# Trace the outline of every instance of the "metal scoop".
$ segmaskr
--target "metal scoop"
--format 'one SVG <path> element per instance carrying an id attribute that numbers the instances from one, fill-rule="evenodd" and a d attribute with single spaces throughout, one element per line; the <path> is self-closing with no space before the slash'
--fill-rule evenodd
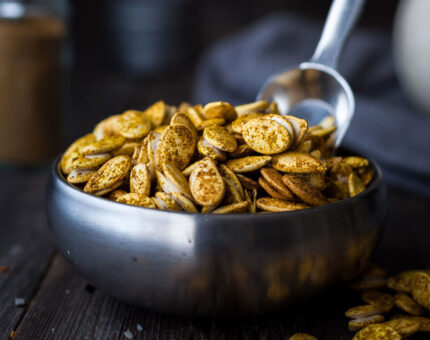
<path id="1" fill-rule="evenodd" d="M 354 96 L 348 83 L 336 70 L 339 56 L 346 40 L 355 24 L 363 6 L 365 0 L 334 0 L 332 4 L 319 42 L 312 58 L 308 61 L 271 76 L 261 89 L 257 97 L 258 100 L 274 100 L 283 114 L 289 114 L 307 119 L 310 125 L 316 124 L 327 115 L 334 115 L 338 129 L 335 134 L 335 149 L 339 146 L 349 126 L 354 114 L 355 108 Z"/>

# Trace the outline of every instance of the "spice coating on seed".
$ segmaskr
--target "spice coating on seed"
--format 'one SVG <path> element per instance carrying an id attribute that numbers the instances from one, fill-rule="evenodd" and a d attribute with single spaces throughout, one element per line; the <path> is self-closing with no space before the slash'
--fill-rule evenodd
<path id="1" fill-rule="evenodd" d="M 143 113 L 143 114 L 152 124 L 155 128 L 161 126 L 166 117 L 168 108 L 164 101 L 158 101 L 146 109 Z"/>
<path id="2" fill-rule="evenodd" d="M 418 304 L 408 295 L 404 293 L 399 292 L 395 294 L 395 298 L 394 301 L 396 306 L 403 311 L 411 315 L 418 316 L 424 313 L 424 309 Z"/>
<path id="3" fill-rule="evenodd" d="M 327 168 L 324 162 L 309 155 L 310 154 L 305 154 L 293 152 L 287 152 L 274 156 L 271 163 L 273 168 L 279 171 L 298 174 L 301 173 L 326 172 Z"/>
<path id="4" fill-rule="evenodd" d="M 242 126 L 242 133 L 247 145 L 257 152 L 267 155 L 277 154 L 286 150 L 291 144 L 292 138 L 286 128 L 276 121 L 272 119 L 262 117 L 252 119 Z"/>
<path id="5" fill-rule="evenodd" d="M 219 204 L 224 196 L 225 191 L 225 187 L 223 179 L 217 168 L 215 162 L 210 158 L 206 158 L 200 162 L 196 168 L 192 172 L 189 178 L 190 189 L 193 197 L 197 203 L 203 206 L 210 206 Z"/>
<path id="6" fill-rule="evenodd" d="M 421 327 L 421 322 L 417 320 L 405 318 L 399 318 L 397 319 L 392 320 L 382 323 L 385 325 L 390 327 L 396 331 L 402 336 L 409 336 L 419 331 Z"/>
<path id="7" fill-rule="evenodd" d="M 223 118 L 227 121 L 232 121 L 236 119 L 237 117 L 237 113 L 234 107 L 230 104 L 226 102 L 220 101 L 218 102 L 214 102 L 206 104 L 203 109 L 203 112 L 207 120 L 208 119 L 219 118 Z"/>
<path id="8" fill-rule="evenodd" d="M 128 193 L 121 196 L 117 199 L 117 202 L 124 203 L 130 205 L 149 208 L 155 209 L 156 208 L 155 204 L 151 198 L 142 194 L 134 193 Z"/>
<path id="9" fill-rule="evenodd" d="M 206 142 L 219 149 L 226 152 L 232 152 L 236 151 L 237 147 L 237 143 L 233 136 L 223 127 L 218 125 L 212 125 L 204 129 L 203 134 L 203 138 Z"/>
<path id="10" fill-rule="evenodd" d="M 160 138 L 159 144 L 156 151 L 156 156 L 159 161 L 170 163 L 182 170 L 187 166 L 195 150 L 195 140 L 190 130 L 186 127 L 182 125 L 177 125 L 173 126 L 170 126 L 164 130 Z"/>
<path id="11" fill-rule="evenodd" d="M 310 205 L 316 206 L 321 205 L 329 203 L 328 202 L 327 198 L 318 190 L 300 177 L 296 175 L 285 174 L 282 178 L 282 182 L 296 195 L 301 198 L 304 202 Z"/>
<path id="12" fill-rule="evenodd" d="M 97 124 L 91 133 L 75 141 L 66 151 L 60 160 L 59 169 L 67 182 L 79 189 L 95 195 L 115 200 L 129 193 L 148 196 L 157 209 L 207 213 L 231 213 L 238 212 L 261 213 L 291 211 L 334 202 L 351 197 L 363 191 L 375 176 L 376 171 L 366 158 L 354 156 L 333 156 L 336 122 L 334 116 L 326 117 L 316 125 L 308 127 L 306 120 L 289 115 L 281 115 L 276 102 L 259 101 L 234 107 L 230 103 L 219 101 L 202 105 L 183 102 L 178 106 L 169 105 L 160 100 L 143 111 L 129 110 L 108 117 Z M 117 167 L 112 165 L 118 161 L 123 156 L 127 161 Z M 136 200 L 137 195 L 125 196 L 124 200 Z M 378 284 L 385 285 L 385 281 L 380 278 Z M 372 283 L 366 287 L 376 286 Z"/>
<path id="13" fill-rule="evenodd" d="M 305 204 L 301 203 L 299 203 L 291 202 L 279 199 L 264 197 L 262 198 L 257 199 L 256 203 L 257 207 L 263 210 L 263 211 L 272 212 L 276 212 L 291 211 L 305 209 L 309 208 L 309 206 Z"/>
<path id="14" fill-rule="evenodd" d="M 111 159 L 102 166 L 91 178 L 84 187 L 84 191 L 91 193 L 95 193 L 101 190 L 107 189 L 122 181 L 126 177 L 131 166 L 131 159 L 127 156 L 118 156 Z"/>
<path id="15" fill-rule="evenodd" d="M 417 272 L 412 279 L 412 295 L 415 301 L 423 307 L 430 311 L 430 274 L 426 272 Z"/>
<path id="16" fill-rule="evenodd" d="M 224 164 L 228 167 L 234 172 L 240 173 L 247 172 L 251 172 L 257 170 L 266 165 L 273 159 L 269 156 L 250 156 L 241 158 L 229 160 Z"/>
<path id="17" fill-rule="evenodd" d="M 353 336 L 353 340 L 401 340 L 401 335 L 389 326 L 381 324 L 375 324 L 365 327 Z"/>
<path id="18" fill-rule="evenodd" d="M 146 164 L 138 164 L 132 168 L 130 175 L 130 193 L 136 193 L 148 196 L 150 195 L 151 185 L 151 175 L 149 170 Z"/>

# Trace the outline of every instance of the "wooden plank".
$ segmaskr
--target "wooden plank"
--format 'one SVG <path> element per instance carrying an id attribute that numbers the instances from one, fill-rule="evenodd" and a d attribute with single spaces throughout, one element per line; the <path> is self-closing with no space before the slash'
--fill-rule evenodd
<path id="1" fill-rule="evenodd" d="M 430 249 L 429 245 L 430 231 L 430 197 L 425 197 L 401 190 L 390 189 L 389 199 L 390 207 L 384 234 L 380 244 L 374 256 L 375 260 L 379 263 L 383 263 L 386 268 L 392 273 L 415 268 L 430 268 Z"/>
<path id="2" fill-rule="evenodd" d="M 54 248 L 47 232 L 44 208 L 44 196 L 47 170 L 43 169 L 37 169 L 32 172 L 14 170 L 3 173 L 0 182 L 0 216 L 2 216 L 0 227 L 0 265 L 7 266 L 7 271 L 0 274 L 0 335 L 9 334 L 19 322 L 27 307 L 19 307 L 15 305 L 15 297 L 23 298 L 26 303 L 30 303 L 32 298 L 40 283 L 54 252 Z"/>
<path id="3" fill-rule="evenodd" d="M 346 329 L 346 321 L 342 313 L 354 302 L 349 291 L 336 291 L 336 295 L 327 294 L 318 300 L 314 300 L 280 313 L 261 318 L 237 319 L 222 319 L 192 318 L 164 315 L 143 310 L 120 302 L 97 290 L 88 291 L 86 282 L 78 276 L 60 255 L 56 255 L 53 264 L 31 306 L 22 321 L 17 331 L 16 339 L 121 339 L 126 339 L 124 332 L 130 329 L 135 339 L 164 339 L 168 338 L 191 339 L 236 339 L 283 338 L 299 331 L 318 332 L 321 338 L 349 339 L 351 335 Z M 338 319 L 337 327 L 326 331 L 328 320 L 332 323 Z M 144 328 L 141 332 L 137 330 L 138 323 Z M 321 308 L 314 308 L 315 304 Z"/>

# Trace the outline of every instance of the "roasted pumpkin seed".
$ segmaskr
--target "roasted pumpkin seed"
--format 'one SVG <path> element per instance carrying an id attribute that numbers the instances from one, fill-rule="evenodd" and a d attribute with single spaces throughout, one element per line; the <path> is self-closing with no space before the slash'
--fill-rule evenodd
<path id="1" fill-rule="evenodd" d="M 197 203 L 203 206 L 207 206 L 216 205 L 220 203 L 224 196 L 225 191 L 225 187 L 223 179 L 217 168 L 215 162 L 210 158 L 204 158 L 192 172 L 189 178 L 190 189 L 193 197 Z"/>
<path id="2" fill-rule="evenodd" d="M 130 169 L 131 165 L 131 159 L 127 156 L 122 155 L 113 158 L 106 162 L 90 179 L 84 187 L 84 191 L 97 195 L 101 195 L 107 193 L 106 190 L 112 191 L 117 188 L 116 185 L 120 185 L 122 180 L 126 177 Z"/>
<path id="3" fill-rule="evenodd" d="M 353 340 L 401 340 L 401 335 L 389 326 L 382 324 L 372 324 L 360 330 L 353 338 Z"/>

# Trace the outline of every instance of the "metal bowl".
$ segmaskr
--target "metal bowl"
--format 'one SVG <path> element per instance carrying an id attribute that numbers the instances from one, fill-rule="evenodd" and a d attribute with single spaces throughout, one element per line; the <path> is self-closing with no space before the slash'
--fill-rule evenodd
<path id="1" fill-rule="evenodd" d="M 57 160 L 52 167 L 47 192 L 47 216 L 55 243 L 67 261 L 93 285 L 123 301 L 146 308 L 172 313 L 192 315 L 244 315 L 265 313 L 303 296 L 314 293 L 330 284 L 354 277 L 362 269 L 375 247 L 387 210 L 386 190 L 379 167 L 372 161 L 376 174 L 370 186 L 362 193 L 346 200 L 305 210 L 281 213 L 213 215 L 162 211 L 126 205 L 88 194 L 68 184 L 60 173 Z"/>

